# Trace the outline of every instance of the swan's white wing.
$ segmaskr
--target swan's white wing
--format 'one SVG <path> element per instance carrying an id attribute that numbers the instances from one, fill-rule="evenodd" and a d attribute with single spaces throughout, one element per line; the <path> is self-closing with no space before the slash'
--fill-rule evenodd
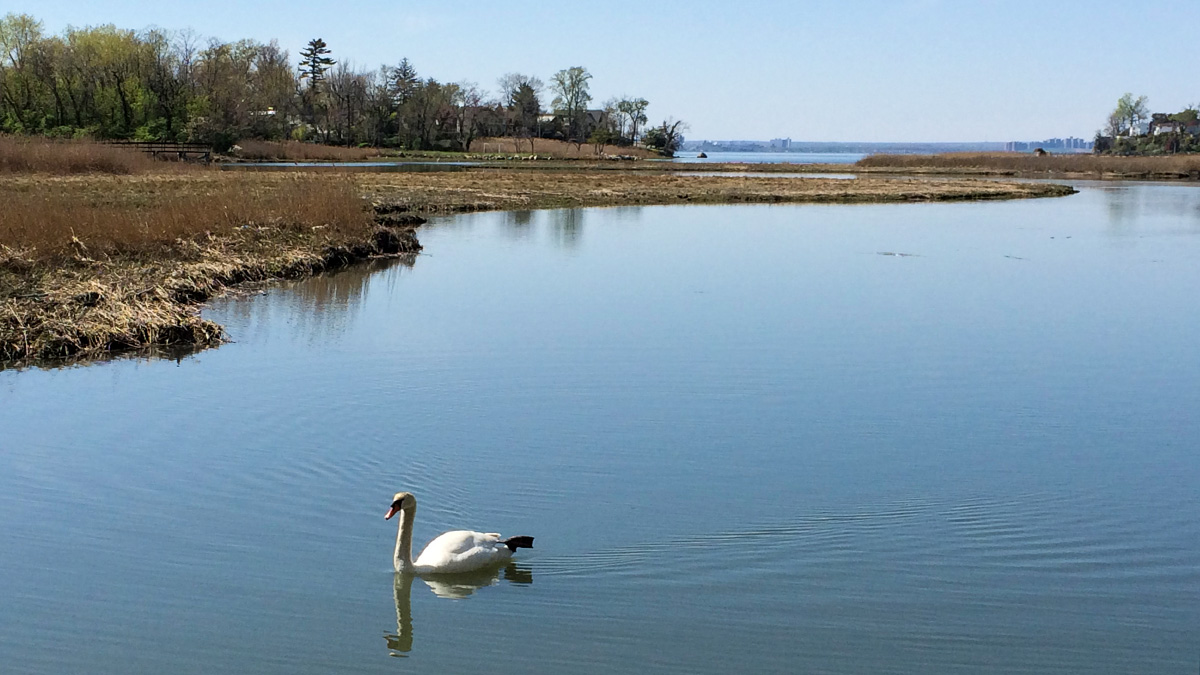
<path id="1" fill-rule="evenodd" d="M 511 558 L 511 552 L 500 540 L 500 535 L 496 533 L 483 533 L 471 531 L 452 531 L 441 534 L 427 545 L 414 562 L 414 567 L 417 572 L 432 573 L 452 573 L 476 570 Z"/>

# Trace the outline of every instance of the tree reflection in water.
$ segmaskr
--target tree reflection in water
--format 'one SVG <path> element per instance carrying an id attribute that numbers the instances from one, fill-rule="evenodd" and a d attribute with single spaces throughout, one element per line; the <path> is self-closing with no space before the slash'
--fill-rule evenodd
<path id="1" fill-rule="evenodd" d="M 1156 184 L 1154 191 L 1148 191 L 1136 182 L 1098 183 L 1095 189 L 1104 197 L 1108 218 L 1107 235 L 1115 239 L 1126 239 L 1131 245 L 1134 238 L 1152 233 L 1164 233 L 1188 235 L 1200 232 L 1200 192 L 1188 184 Z"/>
<path id="2" fill-rule="evenodd" d="M 504 220 L 505 232 L 515 239 L 527 239 L 531 233 L 534 220 L 534 212 L 527 210 L 520 210 L 518 211 L 509 211 L 504 213 Z"/>
<path id="3" fill-rule="evenodd" d="M 336 271 L 293 282 L 279 282 L 263 287 L 264 298 L 253 295 L 235 295 L 220 303 L 217 321 L 228 326 L 233 341 L 252 341 L 256 335 L 284 325 L 295 338 L 309 343 L 330 342 L 345 334 L 358 314 L 367 304 L 364 300 L 371 291 L 384 294 L 392 294 L 402 275 L 414 267 L 417 255 L 411 255 L 374 259 Z"/>
<path id="4" fill-rule="evenodd" d="M 555 240 L 561 248 L 577 248 L 582 232 L 586 209 L 559 209 L 550 212 Z"/>

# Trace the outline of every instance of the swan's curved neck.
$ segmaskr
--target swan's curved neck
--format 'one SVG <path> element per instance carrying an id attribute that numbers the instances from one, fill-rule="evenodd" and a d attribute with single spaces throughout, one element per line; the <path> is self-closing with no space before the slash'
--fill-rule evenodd
<path id="1" fill-rule="evenodd" d="M 413 646 L 413 624 L 411 608 L 411 587 L 413 583 L 414 576 L 410 574 L 403 574 L 397 573 L 394 579 L 394 594 L 397 617 L 397 634 L 393 637 L 388 637 L 388 646 L 392 649 L 402 653 L 410 653 Z"/>
<path id="2" fill-rule="evenodd" d="M 398 572 L 411 572 L 413 568 L 412 551 L 413 521 L 415 517 L 415 505 L 400 510 L 399 521 L 394 557 L 394 569 Z"/>

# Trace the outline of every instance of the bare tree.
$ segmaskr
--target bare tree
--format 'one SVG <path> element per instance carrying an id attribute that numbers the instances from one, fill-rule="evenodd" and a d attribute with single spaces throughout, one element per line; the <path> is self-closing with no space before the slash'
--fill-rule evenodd
<path id="1" fill-rule="evenodd" d="M 522 138 L 528 140 L 531 153 L 534 149 L 533 137 L 536 133 L 538 116 L 540 115 L 544 84 L 539 78 L 518 73 L 508 73 L 497 80 L 501 101 L 507 113 L 507 131 L 513 137 L 515 149 L 519 152 Z"/>
<path id="2" fill-rule="evenodd" d="M 501 102 L 507 108 L 513 107 L 518 102 L 518 95 L 523 88 L 531 89 L 539 99 L 542 95 L 544 84 L 539 78 L 518 73 L 508 73 L 497 80 Z"/>
<path id="3" fill-rule="evenodd" d="M 642 98 L 630 99 L 632 98 L 624 98 L 618 102 L 617 107 L 618 111 L 624 115 L 629 121 L 629 139 L 631 143 L 636 142 L 638 137 L 638 130 L 639 126 L 646 124 L 648 120 L 646 113 L 649 103 L 646 99 Z"/>
<path id="4" fill-rule="evenodd" d="M 1123 121 L 1116 111 L 1114 111 L 1107 117 L 1104 133 L 1106 135 L 1114 138 L 1120 135 L 1123 129 Z"/>
<path id="5" fill-rule="evenodd" d="M 366 107 L 368 86 L 366 75 L 354 72 L 347 64 L 343 63 L 338 65 L 326 79 L 330 103 L 327 107 L 327 126 L 337 141 L 348 146 L 357 142 L 359 135 L 359 127 Z"/>
<path id="6" fill-rule="evenodd" d="M 610 125 L 613 131 L 620 137 L 624 137 L 627 127 L 625 115 L 620 112 L 620 104 L 622 99 L 614 97 L 605 101 L 603 105 L 603 109 L 606 115 L 606 119 L 610 121 Z"/>
<path id="7" fill-rule="evenodd" d="M 402 112 L 411 128 L 413 146 L 423 149 L 434 148 L 435 140 L 441 131 L 453 128 L 455 114 L 454 101 L 458 87 L 453 84 L 441 84 L 432 78 L 421 82 L 415 89 L 412 96 L 403 107 Z"/>
<path id="8" fill-rule="evenodd" d="M 479 132 L 482 120 L 487 111 L 484 105 L 485 92 L 481 91 L 476 83 L 463 81 L 455 85 L 454 97 L 453 102 L 456 108 L 455 133 L 460 147 L 463 152 L 469 152 L 471 144 Z"/>
<path id="9" fill-rule="evenodd" d="M 684 139 L 683 132 L 688 128 L 685 122 L 668 118 L 661 125 L 648 129 L 643 138 L 646 146 L 656 150 L 665 156 L 672 157 L 682 144 Z"/>
<path id="10" fill-rule="evenodd" d="M 567 119 L 567 138 L 582 144 L 583 118 L 591 98 L 589 90 L 589 82 L 593 76 L 583 67 L 577 66 L 558 71 L 553 77 L 549 88 L 556 94 L 552 104 L 556 111 Z"/>

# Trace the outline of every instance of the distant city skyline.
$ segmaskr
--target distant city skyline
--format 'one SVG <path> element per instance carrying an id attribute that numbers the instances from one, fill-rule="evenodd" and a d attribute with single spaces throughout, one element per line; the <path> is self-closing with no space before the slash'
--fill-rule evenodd
<path id="1" fill-rule="evenodd" d="M 122 28 L 192 29 L 206 38 L 277 40 L 295 60 L 309 38 L 323 37 L 337 59 L 365 69 L 409 58 L 422 76 L 445 81 L 473 81 L 494 92 L 496 79 L 508 72 L 523 72 L 548 80 L 557 69 L 584 65 L 592 74 L 594 104 L 624 94 L 648 98 L 651 123 L 673 116 L 689 122 L 688 138 L 745 138 L 872 142 L 994 142 L 1071 136 L 1090 140 L 1124 92 L 1148 95 L 1152 110 L 1171 113 L 1200 100 L 1200 84 L 1176 70 L 1191 62 L 1194 26 L 1200 24 L 1200 3 L 1167 2 L 1151 13 L 1115 1 L 957 3 L 949 0 L 862 0 L 855 2 L 746 0 L 736 3 L 665 0 L 649 5 L 625 0 L 535 15 L 490 3 L 375 0 L 332 6 L 307 0 L 246 2 L 166 3 L 137 0 L 10 0 L 1 11 L 32 14 L 53 34 L 68 27 L 111 23 Z"/>

